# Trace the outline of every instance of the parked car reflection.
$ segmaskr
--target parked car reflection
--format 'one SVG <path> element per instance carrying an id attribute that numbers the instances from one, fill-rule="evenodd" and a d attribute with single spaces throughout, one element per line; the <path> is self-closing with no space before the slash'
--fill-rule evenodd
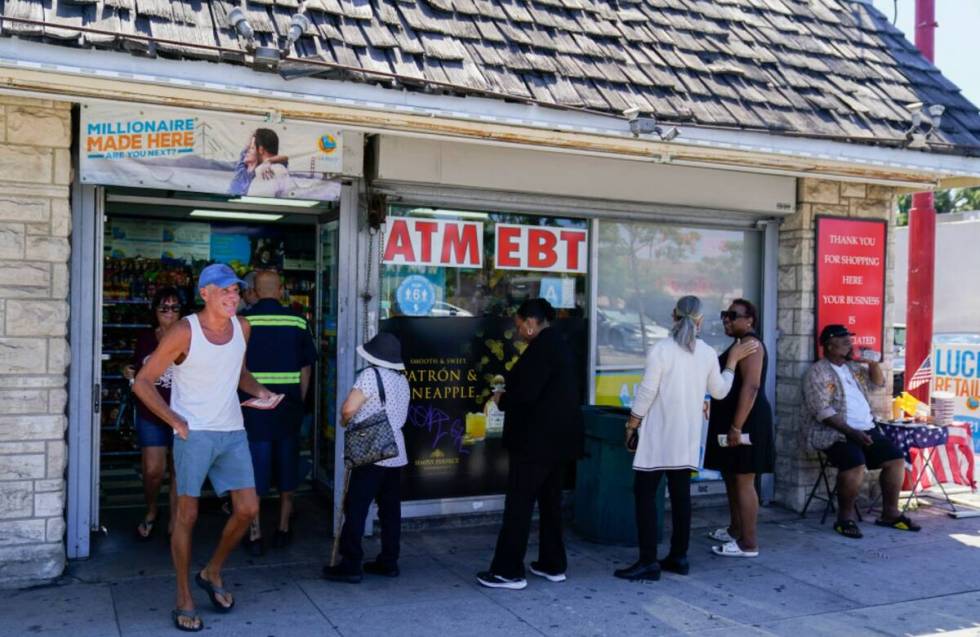
<path id="1" fill-rule="evenodd" d="M 597 308 L 597 339 L 599 345 L 609 347 L 620 351 L 638 353 L 644 353 L 648 347 L 659 340 L 667 337 L 669 333 L 668 329 L 658 324 L 653 320 L 647 317 L 643 317 L 638 313 L 625 310 L 606 308 Z"/>

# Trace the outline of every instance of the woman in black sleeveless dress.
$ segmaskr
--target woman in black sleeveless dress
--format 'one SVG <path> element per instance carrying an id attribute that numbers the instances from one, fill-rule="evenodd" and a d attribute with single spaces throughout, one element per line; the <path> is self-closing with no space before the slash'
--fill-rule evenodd
<path id="1" fill-rule="evenodd" d="M 717 555 L 728 557 L 758 557 L 757 522 L 759 501 L 755 486 L 755 474 L 773 473 L 775 456 L 772 411 L 763 387 L 768 361 L 766 350 L 763 345 L 753 354 L 739 362 L 731 390 L 725 399 L 712 400 L 704 464 L 705 468 L 720 471 L 725 479 L 731 517 L 730 527 L 714 530 L 709 536 L 723 543 L 711 550 Z M 758 316 L 755 306 L 745 299 L 736 299 L 721 315 L 726 334 L 738 340 L 759 339 L 755 332 Z M 726 365 L 729 349 L 720 356 L 721 365 Z M 718 436 L 725 436 L 728 446 L 721 447 Z M 746 434 L 749 438 L 749 444 L 739 444 Z"/>

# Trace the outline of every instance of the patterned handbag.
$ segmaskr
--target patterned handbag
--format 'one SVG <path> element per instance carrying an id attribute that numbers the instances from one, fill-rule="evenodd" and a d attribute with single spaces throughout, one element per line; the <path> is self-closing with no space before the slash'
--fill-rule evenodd
<path id="1" fill-rule="evenodd" d="M 385 407 L 386 403 L 386 396 L 382 379 L 376 367 L 372 367 L 377 383 L 382 409 L 376 413 L 359 422 L 351 423 L 346 430 L 344 440 L 344 459 L 346 468 L 354 468 L 398 456 L 398 448 L 393 429 L 389 421 Z"/>

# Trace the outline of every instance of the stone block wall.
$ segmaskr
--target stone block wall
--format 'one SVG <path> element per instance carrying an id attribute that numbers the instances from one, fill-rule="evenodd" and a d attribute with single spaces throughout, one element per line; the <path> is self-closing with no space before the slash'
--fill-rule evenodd
<path id="1" fill-rule="evenodd" d="M 70 147 L 72 135 L 70 104 L 0 96 L 0 587 L 22 586 L 59 576 L 64 568 L 67 369 L 68 364 L 69 262 L 71 156 Z"/>
<path id="2" fill-rule="evenodd" d="M 898 195 L 894 188 L 814 179 L 800 179 L 798 183 L 797 212 L 781 225 L 778 265 L 778 339 L 776 406 L 777 419 L 776 442 L 777 462 L 775 474 L 775 497 L 778 502 L 794 510 L 800 510 L 819 472 L 816 456 L 805 444 L 801 432 L 803 423 L 801 381 L 803 374 L 815 359 L 815 231 L 816 217 L 823 214 L 864 219 L 883 219 L 888 221 L 886 263 L 884 369 L 887 387 L 874 395 L 872 407 L 876 414 L 887 415 L 890 410 L 891 384 L 893 305 L 894 226 Z"/>

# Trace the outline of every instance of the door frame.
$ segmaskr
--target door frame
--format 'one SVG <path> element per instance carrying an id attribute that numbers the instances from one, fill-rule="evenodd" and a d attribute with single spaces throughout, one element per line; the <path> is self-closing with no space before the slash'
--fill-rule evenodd
<path id="1" fill-rule="evenodd" d="M 92 532 L 101 529 L 99 504 L 102 323 L 104 230 L 106 214 L 107 194 L 105 187 L 79 183 L 77 170 L 71 193 L 72 224 L 70 268 L 70 313 L 69 336 L 71 360 L 68 376 L 69 391 L 67 436 L 68 446 L 67 479 L 67 558 L 84 559 L 90 557 Z M 341 266 L 338 294 L 338 397 L 353 384 L 354 354 L 352 342 L 355 333 L 356 289 L 356 274 Z M 356 185 L 344 182 L 338 214 L 340 223 L 339 264 L 356 263 L 356 228 L 357 194 Z M 338 473 L 335 468 L 334 500 L 339 502 L 343 479 L 342 460 L 343 430 L 338 428 L 335 457 L 340 461 L 340 485 L 336 484 Z M 184 207 L 193 206 L 193 200 L 179 202 Z M 317 244 L 318 274 L 320 256 Z M 338 399 L 337 412 L 339 418 L 340 403 Z"/>
<path id="2" fill-rule="evenodd" d="M 67 558 L 82 559 L 89 557 L 91 530 L 99 528 L 99 489 L 101 382 L 102 257 L 105 193 L 102 187 L 81 184 L 77 179 L 78 170 L 71 197 L 72 221 L 70 272 L 70 315 L 69 336 L 71 356 L 69 375 L 67 490 Z"/>

